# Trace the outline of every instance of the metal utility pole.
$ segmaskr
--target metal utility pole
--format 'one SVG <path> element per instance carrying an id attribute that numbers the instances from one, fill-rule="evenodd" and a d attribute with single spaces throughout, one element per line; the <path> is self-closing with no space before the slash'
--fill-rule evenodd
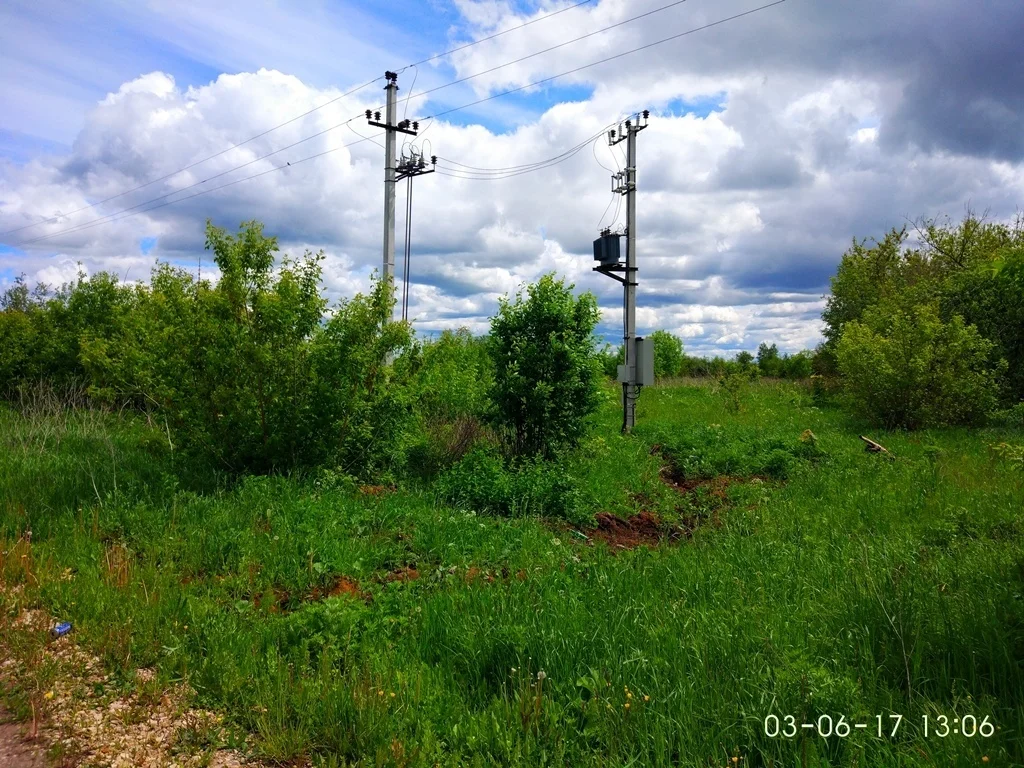
<path id="1" fill-rule="evenodd" d="M 418 123 L 411 123 L 406 119 L 399 123 L 395 122 L 397 107 L 397 74 L 389 71 L 384 74 L 387 81 L 385 123 L 380 123 L 381 113 L 366 110 L 366 115 L 369 125 L 385 129 L 384 225 L 383 248 L 383 279 L 393 283 L 395 270 L 395 236 L 396 184 L 396 134 L 400 132 L 413 136 L 417 135 Z"/>
<path id="2" fill-rule="evenodd" d="M 408 302 L 410 279 L 411 242 L 412 196 L 412 181 L 414 177 L 434 172 L 437 160 L 436 156 L 431 156 L 431 167 L 427 169 L 426 160 L 423 154 L 417 151 L 415 147 L 411 147 L 408 157 L 404 151 L 397 168 L 396 182 L 407 178 L 407 190 L 405 232 L 405 244 L 403 278 L 402 309 L 402 322 L 408 321 Z"/>
<path id="3" fill-rule="evenodd" d="M 649 349 L 638 344 L 641 340 L 636 337 L 637 240 L 636 217 L 636 146 L 637 134 L 647 127 L 648 109 L 642 112 L 643 125 L 639 114 L 625 121 L 624 129 L 608 131 L 609 146 L 614 146 L 623 141 L 627 141 L 627 161 L 625 170 L 613 175 L 613 191 L 627 197 L 626 252 L 625 264 L 620 263 L 618 236 L 605 229 L 595 244 L 595 258 L 602 264 L 594 269 L 624 284 L 624 341 L 625 365 L 620 367 L 619 380 L 623 386 L 623 433 L 630 433 L 635 424 L 636 402 L 640 386 L 653 382 L 653 374 L 648 375 L 652 360 Z M 613 272 L 623 272 L 625 277 L 619 277 Z"/>

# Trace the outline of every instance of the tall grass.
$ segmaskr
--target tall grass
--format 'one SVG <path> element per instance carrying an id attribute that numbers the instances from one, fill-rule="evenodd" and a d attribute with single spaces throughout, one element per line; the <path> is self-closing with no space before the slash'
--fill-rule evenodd
<path id="1" fill-rule="evenodd" d="M 0 414 L 0 523 L 5 581 L 25 584 L 24 600 L 74 623 L 77 640 L 99 651 L 115 671 L 153 665 L 165 681 L 188 679 L 204 705 L 225 711 L 232 723 L 256 734 L 259 754 L 282 761 L 309 755 L 322 765 L 883 766 L 1014 764 L 1023 763 L 1024 693 L 1024 476 L 990 449 L 991 443 L 1024 443 L 1019 430 L 874 434 L 897 458 L 892 461 L 864 453 L 857 425 L 789 384 L 761 384 L 744 393 L 738 410 L 714 387 L 666 387 L 643 392 L 634 436 L 619 436 L 617 402 L 609 397 L 591 439 L 564 464 L 581 484 L 588 509 L 627 515 L 642 509 L 706 522 L 678 545 L 628 551 L 588 545 L 563 523 L 495 517 L 440 504 L 429 486 L 379 493 L 311 479 L 254 477 L 229 487 L 195 479 L 202 469 L 180 465 L 159 426 L 79 409 L 46 415 L 8 410 Z M 770 713 L 810 723 L 825 714 L 871 724 L 893 712 L 906 718 L 895 739 L 857 730 L 848 738 L 767 737 L 763 721 Z M 921 715 L 988 718 L 1000 728 L 991 738 L 921 734 Z M 665 461 L 690 490 L 685 494 L 661 481 Z M 702 480 L 731 476 L 710 496 Z M 19 564 L 31 552 L 31 579 Z"/>

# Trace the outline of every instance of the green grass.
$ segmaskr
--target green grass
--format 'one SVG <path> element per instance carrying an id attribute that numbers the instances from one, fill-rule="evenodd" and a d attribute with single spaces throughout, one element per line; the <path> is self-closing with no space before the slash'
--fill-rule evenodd
<path id="1" fill-rule="evenodd" d="M 592 438 L 565 465 L 582 486 L 586 509 L 626 515 L 644 509 L 702 524 L 678 545 L 618 552 L 587 546 L 562 523 L 493 517 L 439 504 L 430 487 L 414 486 L 376 497 L 314 478 L 250 478 L 231 486 L 179 461 L 158 428 L 85 411 L 31 418 L 7 410 L 0 415 L 0 536 L 8 553 L 25 530 L 32 530 L 31 578 L 16 557 L 3 559 L 3 579 L 27 584 L 23 599 L 75 624 L 74 636 L 129 680 L 134 667 L 154 666 L 163 681 L 186 679 L 197 690 L 200 704 L 224 712 L 232 725 L 255 734 L 259 754 L 282 761 L 305 755 L 324 765 L 689 766 L 732 765 L 885 766 L 1015 765 L 1024 762 L 1024 474 L 989 449 L 994 442 L 1023 443 L 1021 431 L 995 430 L 871 433 L 898 457 L 893 461 L 863 452 L 862 428 L 835 409 L 817 408 L 799 387 L 763 384 L 742 395 L 740 411 L 710 387 L 651 388 L 642 392 L 635 435 L 623 438 L 614 397 L 602 409 Z M 824 714 L 871 726 L 846 738 L 768 738 L 763 722 L 770 713 L 808 723 Z M 988 718 L 1000 729 L 990 738 L 920 733 L 922 715 Z M 877 715 L 905 717 L 895 738 L 873 736 Z M 658 471 L 667 460 L 692 491 L 684 495 L 664 483 Z M 326 596 L 342 577 L 358 584 L 358 593 Z M 715 495 L 698 482 L 721 476 L 756 482 L 721 482 Z M 389 576 L 412 566 L 421 575 L 414 581 Z"/>

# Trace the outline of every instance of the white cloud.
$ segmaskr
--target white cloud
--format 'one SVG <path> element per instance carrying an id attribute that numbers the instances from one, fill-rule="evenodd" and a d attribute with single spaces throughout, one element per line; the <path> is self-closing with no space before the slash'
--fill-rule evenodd
<path id="1" fill-rule="evenodd" d="M 515 114 L 521 122 L 505 132 L 435 120 L 424 133 L 448 173 L 456 162 L 488 169 L 554 158 L 633 109 L 652 108 L 650 127 L 639 136 L 639 320 L 642 333 L 662 327 L 684 336 L 691 351 L 751 349 L 766 339 L 790 352 L 817 343 L 822 292 L 851 236 L 878 236 L 907 216 L 960 212 L 966 200 L 998 217 L 1013 214 L 1024 190 L 1020 161 L 886 140 L 886 124 L 915 70 L 887 47 L 890 68 L 863 63 L 879 49 L 852 12 L 789 5 L 558 81 L 594 88 L 534 115 L 528 102 L 488 101 L 489 114 Z M 281 9 L 259 7 L 259 21 L 231 30 L 232 4 L 199 25 L 200 5 L 186 3 L 180 13 L 161 2 L 124 10 L 131 25 L 160 20 L 183 51 L 200 52 L 225 35 L 217 66 L 237 72 L 186 88 L 162 70 L 108 85 L 89 110 L 68 154 L 18 165 L 0 162 L 0 231 L 61 215 L 59 220 L 0 239 L 22 251 L 0 252 L 3 267 L 53 278 L 74 261 L 138 278 L 155 257 L 193 265 L 202 257 L 206 218 L 231 229 L 245 219 L 259 218 L 289 253 L 323 249 L 325 282 L 332 297 L 365 290 L 381 259 L 382 149 L 354 134 L 371 135 L 363 119 L 341 128 L 341 122 L 379 104 L 377 87 L 338 100 L 344 89 L 320 86 L 307 61 L 328 42 L 340 51 L 353 36 L 326 11 L 309 11 L 293 19 Z M 483 331 L 499 296 L 552 270 L 600 297 L 603 329 L 613 338 L 621 324 L 621 286 L 591 271 L 590 245 L 604 211 L 606 225 L 617 209 L 606 170 L 622 165 L 621 145 L 613 151 L 602 141 L 542 171 L 493 182 L 434 174 L 415 180 L 412 314 L 423 331 L 461 325 Z M 691 3 L 470 82 L 479 95 L 530 82 L 743 9 L 733 0 L 716 5 Z M 456 74 L 471 74 L 655 7 L 661 3 L 602 0 L 454 55 Z M 466 24 L 455 41 L 522 23 L 506 2 L 457 0 Z M 261 177 L 149 211 L 144 204 L 120 219 L 34 243 L 27 242 L 173 192 L 158 205 L 262 172 Z M 128 195 L 71 213 L 184 167 L 334 98 L 336 102 L 265 136 Z M 268 21 L 308 37 L 311 51 L 292 51 L 277 70 L 259 66 L 281 58 L 271 50 Z M 416 89 L 444 80 L 444 66 L 424 68 Z M 428 114 L 443 103 L 415 100 L 409 116 Z M 140 240 L 157 238 L 151 257 L 140 255 Z M 317 137 L 267 158 L 261 156 L 320 132 Z M 438 94 L 446 100 L 468 95 L 469 86 Z M 254 36 L 247 50 L 242 30 Z"/>

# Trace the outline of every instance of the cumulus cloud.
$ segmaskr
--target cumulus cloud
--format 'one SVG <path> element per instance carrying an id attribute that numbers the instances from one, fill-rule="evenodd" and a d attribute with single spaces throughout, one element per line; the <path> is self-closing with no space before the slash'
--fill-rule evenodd
<path id="1" fill-rule="evenodd" d="M 728 354 L 769 340 L 789 352 L 818 343 L 822 294 L 851 236 L 879 236 L 911 216 L 958 213 L 969 203 L 995 217 L 1010 216 L 1024 197 L 1024 73 L 1012 30 L 1024 27 L 1024 7 L 1015 0 L 997 0 L 981 12 L 947 0 L 901 4 L 866 0 L 856 4 L 787 4 L 561 79 L 512 102 L 488 101 L 498 122 L 476 123 L 481 109 L 424 122 L 423 147 L 441 156 L 444 172 L 415 179 L 411 313 L 422 332 L 463 325 L 482 332 L 500 296 L 552 270 L 600 297 L 602 331 L 611 341 L 621 334 L 621 287 L 591 271 L 590 244 L 600 225 L 623 226 L 625 211 L 610 191 L 609 172 L 623 166 L 622 146 L 611 149 L 601 140 L 543 171 L 500 180 L 471 178 L 455 164 L 498 169 L 556 157 L 635 109 L 651 108 L 650 127 L 638 137 L 640 332 L 665 328 L 683 337 L 690 351 Z M 79 260 L 91 271 L 107 269 L 138 280 L 157 257 L 193 267 L 203 258 L 205 220 L 229 227 L 257 217 L 289 253 L 324 249 L 325 280 L 332 298 L 366 289 L 380 263 L 383 153 L 363 120 L 346 121 L 380 104 L 377 86 L 343 97 L 347 83 L 326 87 L 299 54 L 263 70 L 251 58 L 274 59 L 262 42 L 249 52 L 233 37 L 213 65 L 231 71 L 206 82 L 182 82 L 163 69 L 107 83 L 108 94 L 94 99 L 66 151 L 0 162 L 0 232 L 33 225 L 0 238 L 0 282 L 21 271 L 52 284 Z M 749 2 L 691 0 L 673 9 L 408 103 L 409 116 L 422 116 L 525 84 L 753 7 Z M 665 0 L 599 0 L 421 68 L 416 92 L 452 77 L 465 77 L 663 5 Z M 529 14 L 502 0 L 453 0 L 457 18 L 449 44 L 509 28 L 556 7 L 542 2 Z M 167 20 L 178 46 L 199 52 L 212 33 L 186 29 L 192 6 L 177 16 L 159 3 L 128 15 L 138 23 L 154 13 Z M 249 143 L 223 150 L 286 119 L 331 101 L 329 105 Z M 338 22 L 332 17 L 300 15 L 285 22 L 300 31 Z M 328 34 L 340 46 L 351 32 Z M 915 8 L 921 24 L 904 23 Z"/>

